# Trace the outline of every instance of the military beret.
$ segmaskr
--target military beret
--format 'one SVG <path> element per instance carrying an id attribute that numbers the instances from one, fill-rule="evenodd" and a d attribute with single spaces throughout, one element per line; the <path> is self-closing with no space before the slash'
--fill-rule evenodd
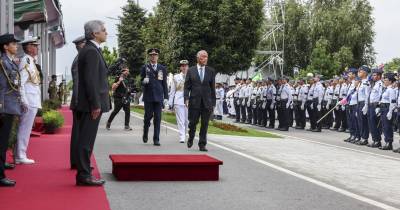
<path id="1" fill-rule="evenodd" d="M 188 60 L 182 60 L 178 63 L 181 65 L 188 65 L 189 64 Z"/>
<path id="2" fill-rule="evenodd" d="M 378 68 L 374 68 L 373 70 L 372 68 L 372 73 L 382 74 L 383 72 L 383 70 Z"/>
<path id="3" fill-rule="evenodd" d="M 52 79 L 56 79 L 58 77 L 56 75 L 52 75 L 51 77 Z"/>
<path id="4" fill-rule="evenodd" d="M 38 42 L 40 39 L 40 37 L 28 37 L 28 38 L 20 42 L 22 45 L 26 45 L 30 44 L 35 45 L 40 45 L 40 43 Z"/>
<path id="5" fill-rule="evenodd" d="M 72 41 L 72 43 L 77 44 L 84 42 L 86 40 L 85 37 L 86 36 L 81 36 Z"/>
<path id="6" fill-rule="evenodd" d="M 146 52 L 150 55 L 158 55 L 160 52 L 160 50 L 156 48 L 152 48 L 150 49 Z"/>
<path id="7" fill-rule="evenodd" d="M 368 66 L 364 65 L 360 67 L 359 70 L 360 72 L 361 70 L 366 72 L 369 73 L 370 72 L 370 68 Z"/>
<path id="8" fill-rule="evenodd" d="M 349 68 L 347 72 L 350 73 L 354 73 L 355 74 L 359 71 L 355 68 Z"/>
<path id="9" fill-rule="evenodd" d="M 386 78 L 392 82 L 396 81 L 395 74 L 393 73 L 386 73 L 385 75 L 385 79 Z"/>
<path id="10" fill-rule="evenodd" d="M 21 41 L 17 39 L 14 34 L 9 34 L 7 33 L 0 36 L 0 44 L 2 45 L 7 44 L 13 42 L 19 42 Z"/>
<path id="11" fill-rule="evenodd" d="M 236 77 L 235 80 L 240 80 L 240 78 L 238 77 Z"/>

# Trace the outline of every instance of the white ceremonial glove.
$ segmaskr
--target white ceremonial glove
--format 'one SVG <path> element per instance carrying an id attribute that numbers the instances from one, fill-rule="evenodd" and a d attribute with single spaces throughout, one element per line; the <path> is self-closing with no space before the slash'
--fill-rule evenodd
<path id="1" fill-rule="evenodd" d="M 274 108 L 274 103 L 271 103 L 270 108 L 270 110 L 273 110 Z"/>
<path id="2" fill-rule="evenodd" d="M 339 110 L 339 104 L 338 107 L 337 105 L 335 109 L 338 110 Z"/>
<path id="3" fill-rule="evenodd" d="M 365 104 L 362 110 L 364 116 L 365 114 L 366 116 L 368 109 L 367 104 L 366 106 Z"/>
<path id="4" fill-rule="evenodd" d="M 391 120 L 392 118 L 392 112 L 388 112 L 386 116 L 388 120 Z"/>
<path id="5" fill-rule="evenodd" d="M 317 106 L 317 110 L 320 111 L 321 111 L 321 105 L 319 103 Z"/>
<path id="6" fill-rule="evenodd" d="M 242 99 L 242 106 L 245 106 L 245 99 Z"/>
<path id="7" fill-rule="evenodd" d="M 266 107 L 266 102 L 263 102 L 262 107 L 262 109 L 265 109 Z"/>
<path id="8" fill-rule="evenodd" d="M 345 106 L 343 104 L 341 107 L 342 111 L 345 111 Z"/>
<path id="9" fill-rule="evenodd" d="M 396 114 L 398 111 L 398 109 L 396 108 L 393 110 Z"/>
<path id="10" fill-rule="evenodd" d="M 148 84 L 149 82 L 149 77 L 148 79 L 147 77 L 143 79 L 143 84 Z"/>
<path id="11" fill-rule="evenodd" d="M 250 101 L 249 99 L 246 105 L 248 106 L 246 107 L 250 107 Z"/>
<path id="12" fill-rule="evenodd" d="M 381 115 L 379 106 L 378 108 L 375 109 L 376 116 L 379 117 Z"/>
<path id="13" fill-rule="evenodd" d="M 293 103 L 290 104 L 290 109 L 293 109 Z"/>
<path id="14" fill-rule="evenodd" d="M 168 104 L 169 100 L 168 99 L 164 99 L 164 107 Z"/>
<path id="15" fill-rule="evenodd" d="M 314 105 L 312 103 L 310 106 L 311 111 L 312 110 L 314 109 Z"/>
<path id="16" fill-rule="evenodd" d="M 300 110 L 304 110 L 305 108 L 305 107 L 304 103 L 303 103 L 300 108 L 302 109 Z"/>
<path id="17" fill-rule="evenodd" d="M 236 104 L 239 106 L 240 106 L 240 99 L 239 101 L 238 99 Z"/>
<path id="18" fill-rule="evenodd" d="M 288 109 L 290 107 L 290 103 L 286 103 L 286 109 Z"/>

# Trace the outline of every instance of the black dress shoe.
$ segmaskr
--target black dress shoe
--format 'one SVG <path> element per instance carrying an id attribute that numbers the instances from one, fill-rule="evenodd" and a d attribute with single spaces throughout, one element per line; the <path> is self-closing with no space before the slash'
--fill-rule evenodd
<path id="1" fill-rule="evenodd" d="M 400 153 L 400 147 L 398 148 L 393 150 L 394 153 Z"/>
<path id="2" fill-rule="evenodd" d="M 380 147 L 379 148 L 379 149 L 384 150 L 392 150 L 393 149 L 392 144 L 393 143 L 384 143 L 386 144 Z"/>
<path id="3" fill-rule="evenodd" d="M 15 165 L 11 163 L 5 163 L 4 166 L 5 169 L 10 170 L 15 168 Z"/>
<path id="4" fill-rule="evenodd" d="M 281 128 L 278 130 L 283 131 L 289 131 L 289 128 Z"/>
<path id="5" fill-rule="evenodd" d="M 321 132 L 321 129 L 313 129 L 312 132 Z"/>
<path id="6" fill-rule="evenodd" d="M 313 131 L 313 129 L 312 128 L 308 128 L 308 129 L 305 130 L 307 131 Z"/>
<path id="7" fill-rule="evenodd" d="M 193 145 L 193 139 L 188 139 L 187 144 L 188 148 L 191 148 Z"/>
<path id="8" fill-rule="evenodd" d="M 381 147 L 381 142 L 379 141 L 374 142 L 371 146 L 371 148 L 377 148 Z"/>
<path id="9" fill-rule="evenodd" d="M 364 145 L 368 145 L 368 139 L 364 139 L 362 140 L 358 142 L 357 141 L 357 145 L 364 146 Z"/>
<path id="10" fill-rule="evenodd" d="M 101 186 L 105 184 L 105 180 L 101 179 L 96 179 L 92 177 L 88 177 L 90 178 L 82 179 L 77 179 L 76 181 L 76 185 L 79 186 Z"/>
<path id="11" fill-rule="evenodd" d="M 16 182 L 13 180 L 6 178 L 2 178 L 4 179 L 0 179 L 0 188 L 1 186 L 4 187 L 11 187 L 15 186 Z"/>
<path id="12" fill-rule="evenodd" d="M 340 128 L 339 127 L 338 132 L 345 132 L 345 129 L 344 128 Z"/>
<path id="13" fill-rule="evenodd" d="M 350 143 L 357 144 L 357 142 L 361 141 L 361 139 L 359 138 L 354 138 L 354 139 L 350 141 Z"/>
<path id="14" fill-rule="evenodd" d="M 148 137 L 147 136 L 143 136 L 142 138 L 144 143 L 147 143 L 148 141 Z"/>
<path id="15" fill-rule="evenodd" d="M 274 126 L 268 126 L 269 129 L 274 129 Z"/>
<path id="16" fill-rule="evenodd" d="M 209 152 L 208 151 L 205 146 L 200 146 L 199 149 L 199 151 L 205 152 Z"/>
<path id="17" fill-rule="evenodd" d="M 350 136 L 350 137 L 344 140 L 344 142 L 350 142 L 353 138 L 353 136 Z"/>
<path id="18" fill-rule="evenodd" d="M 154 144 L 154 146 L 160 146 L 162 145 L 158 142 L 160 141 L 156 141 L 152 144 Z"/>
<path id="19" fill-rule="evenodd" d="M 330 130 L 334 131 L 338 131 L 338 128 L 330 128 Z"/>

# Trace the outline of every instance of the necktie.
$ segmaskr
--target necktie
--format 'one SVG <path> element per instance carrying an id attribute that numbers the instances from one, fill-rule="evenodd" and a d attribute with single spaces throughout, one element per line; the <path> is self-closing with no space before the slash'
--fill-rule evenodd
<path id="1" fill-rule="evenodd" d="M 156 67 L 157 67 L 154 63 L 152 66 L 154 71 L 156 71 Z"/>
<path id="2" fill-rule="evenodd" d="M 204 76 L 204 67 L 201 67 L 200 70 L 200 76 L 201 82 L 203 82 Z"/>

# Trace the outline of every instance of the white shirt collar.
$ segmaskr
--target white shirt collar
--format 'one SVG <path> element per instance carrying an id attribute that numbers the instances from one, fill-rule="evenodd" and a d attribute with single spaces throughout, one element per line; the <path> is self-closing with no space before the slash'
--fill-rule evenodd
<path id="1" fill-rule="evenodd" d="M 201 67 L 204 67 L 205 70 L 205 66 L 201 66 L 198 64 L 197 63 L 197 67 L 199 71 Z"/>
<path id="2" fill-rule="evenodd" d="M 93 40 L 89 40 L 98 48 L 100 48 L 100 44 L 99 44 L 95 41 Z"/>

